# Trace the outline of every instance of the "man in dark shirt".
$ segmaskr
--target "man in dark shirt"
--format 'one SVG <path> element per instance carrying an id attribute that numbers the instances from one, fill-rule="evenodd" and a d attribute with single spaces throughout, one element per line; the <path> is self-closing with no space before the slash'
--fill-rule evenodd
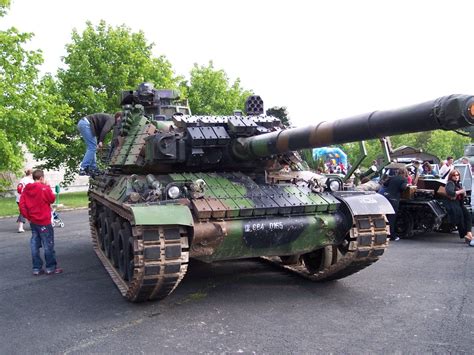
<path id="1" fill-rule="evenodd" d="M 103 113 L 95 113 L 82 118 L 78 123 L 77 127 L 86 145 L 87 149 L 80 166 L 79 175 L 87 175 L 97 173 L 96 154 L 97 148 L 102 148 L 105 137 L 108 132 L 111 131 L 120 115 L 120 113 L 116 113 L 115 117 L 111 115 Z"/>
<path id="2" fill-rule="evenodd" d="M 398 211 L 401 194 L 407 187 L 407 179 L 408 173 L 406 168 L 399 168 L 396 175 L 389 178 L 383 185 L 383 194 L 388 200 L 391 204 L 396 214 L 390 215 L 386 215 L 389 221 L 390 231 L 390 240 L 399 240 L 399 237 L 395 235 L 396 215 Z"/>

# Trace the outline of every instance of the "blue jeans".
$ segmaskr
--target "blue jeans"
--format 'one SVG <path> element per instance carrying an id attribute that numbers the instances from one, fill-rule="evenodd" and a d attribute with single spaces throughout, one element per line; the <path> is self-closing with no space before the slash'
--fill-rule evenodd
<path id="1" fill-rule="evenodd" d="M 87 149 L 80 166 L 81 169 L 88 170 L 86 169 L 92 170 L 96 170 L 96 159 L 97 139 L 92 133 L 90 123 L 83 117 L 78 123 L 77 127 L 86 145 Z"/>
<path id="2" fill-rule="evenodd" d="M 51 224 L 44 226 L 39 225 L 32 223 L 30 223 L 32 234 L 30 243 L 32 256 L 33 269 L 38 271 L 42 269 L 43 263 L 40 254 L 40 248 L 43 247 L 46 266 L 46 271 L 55 271 L 57 264 L 55 255 L 54 244 L 54 230 Z"/>

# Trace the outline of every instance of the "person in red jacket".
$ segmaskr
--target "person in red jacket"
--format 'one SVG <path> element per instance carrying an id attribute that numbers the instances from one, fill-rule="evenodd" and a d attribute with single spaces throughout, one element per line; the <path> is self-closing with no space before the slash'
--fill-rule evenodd
<path id="1" fill-rule="evenodd" d="M 27 218 L 30 222 L 32 234 L 30 243 L 32 256 L 33 270 L 33 275 L 37 276 L 43 274 L 43 261 L 40 255 L 40 248 L 43 247 L 46 267 L 46 274 L 50 275 L 62 273 L 62 269 L 57 267 L 57 264 L 54 247 L 54 230 L 51 223 L 51 205 L 55 200 L 55 196 L 50 187 L 45 180 L 43 170 L 35 170 L 33 173 L 33 183 L 26 185 L 22 192 L 19 203 L 21 214 Z"/>

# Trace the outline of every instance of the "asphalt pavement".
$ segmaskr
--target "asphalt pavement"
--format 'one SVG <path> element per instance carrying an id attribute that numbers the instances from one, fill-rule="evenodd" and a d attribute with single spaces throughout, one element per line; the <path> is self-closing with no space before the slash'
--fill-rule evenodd
<path id="1" fill-rule="evenodd" d="M 30 232 L 16 233 L 15 218 L 0 219 L 0 320 L 0 354 L 50 353 L 157 353 L 161 354 L 226 353 L 286 354 L 292 353 L 472 353 L 474 341 L 474 248 L 468 247 L 454 234 L 434 233 L 409 240 L 394 241 L 378 262 L 356 274 L 336 282 L 316 283 L 286 273 L 256 259 L 206 264 L 192 260 L 186 276 L 175 292 L 161 302 L 133 304 L 124 300 L 93 252 L 89 234 L 87 210 L 61 212 L 65 227 L 56 229 L 56 249 L 59 265 L 66 271 L 59 275 L 34 277 L 31 273 L 31 258 L 29 248 Z"/>

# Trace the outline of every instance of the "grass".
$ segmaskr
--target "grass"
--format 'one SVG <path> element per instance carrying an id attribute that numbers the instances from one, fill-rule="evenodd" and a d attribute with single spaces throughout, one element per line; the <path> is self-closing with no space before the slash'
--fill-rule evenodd
<path id="1" fill-rule="evenodd" d="M 66 208 L 70 208 L 87 207 L 88 201 L 87 192 L 78 192 L 64 193 L 59 195 L 59 203 L 65 206 L 60 209 Z M 13 216 L 18 214 L 18 209 L 15 198 L 14 197 L 10 198 L 0 198 L 0 217 L 5 216 Z"/>

